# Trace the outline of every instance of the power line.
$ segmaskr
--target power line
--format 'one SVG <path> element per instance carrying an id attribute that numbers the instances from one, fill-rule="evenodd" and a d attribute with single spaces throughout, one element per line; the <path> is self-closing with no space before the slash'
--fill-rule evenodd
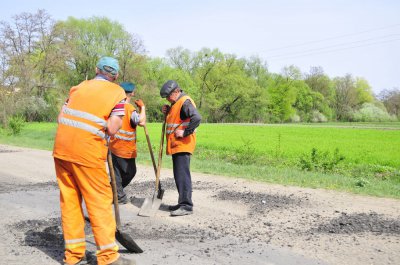
<path id="1" fill-rule="evenodd" d="M 270 59 L 272 58 L 287 57 L 287 56 L 300 54 L 310 52 L 322 51 L 327 49 L 348 45 L 372 41 L 377 40 L 383 41 L 383 39 L 391 37 L 396 37 L 400 36 L 400 34 L 390 34 L 392 35 L 388 35 L 377 37 L 361 40 L 349 42 L 341 43 L 333 45 L 318 48 L 314 48 L 302 51 L 293 52 L 281 54 L 266 56 L 266 57 Z M 364 44 L 368 46 L 368 43 Z M 344 47 L 345 49 L 349 47 Z"/>
<path id="2" fill-rule="evenodd" d="M 392 24 L 394 25 L 390 25 L 382 27 L 372 29 L 359 32 L 346 34 L 332 37 L 329 37 L 324 39 L 309 41 L 303 43 L 285 46 L 283 47 L 274 48 L 265 50 L 261 50 L 260 53 L 262 52 L 262 53 L 290 48 L 308 45 L 310 44 L 324 42 L 330 40 L 338 39 L 351 36 L 359 35 L 370 32 L 377 31 L 390 28 L 399 27 L 400 25 L 400 24 Z"/>
<path id="3" fill-rule="evenodd" d="M 400 37 L 399 39 L 395 39 L 378 42 L 355 46 L 338 49 L 323 51 L 322 52 L 310 53 L 300 54 L 296 56 L 286 56 L 286 57 L 282 55 L 280 59 L 279 57 L 277 60 L 272 59 L 272 61 L 276 61 L 288 59 L 295 58 L 312 55 L 319 54 L 329 53 L 334 52 L 351 49 L 362 47 L 370 46 L 373 45 L 378 44 L 391 42 L 398 41 L 400 40 Z M 269 60 L 268 57 L 267 60 Z"/>

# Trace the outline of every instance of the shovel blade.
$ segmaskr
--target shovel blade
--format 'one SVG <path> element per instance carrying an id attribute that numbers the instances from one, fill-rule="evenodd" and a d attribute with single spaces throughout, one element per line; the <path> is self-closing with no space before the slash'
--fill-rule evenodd
<path id="1" fill-rule="evenodd" d="M 150 217 L 155 215 L 156 212 L 159 208 L 162 202 L 162 200 L 156 197 L 152 197 L 154 198 L 146 198 L 144 201 L 138 214 L 140 216 Z"/>
<path id="2" fill-rule="evenodd" d="M 129 235 L 119 230 L 117 230 L 115 234 L 115 236 L 118 242 L 128 250 L 129 252 L 134 253 L 142 253 L 143 251 L 135 242 Z"/>

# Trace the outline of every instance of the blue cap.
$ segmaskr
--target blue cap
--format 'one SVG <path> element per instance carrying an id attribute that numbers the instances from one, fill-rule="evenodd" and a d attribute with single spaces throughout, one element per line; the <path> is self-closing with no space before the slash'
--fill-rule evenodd
<path id="1" fill-rule="evenodd" d="M 125 92 L 130 93 L 134 91 L 136 87 L 135 86 L 133 83 L 129 82 L 122 82 L 121 84 L 120 82 L 120 86 L 124 89 Z"/>
<path id="2" fill-rule="evenodd" d="M 117 75 L 119 70 L 119 66 L 118 62 L 115 58 L 109 57 L 102 57 L 97 64 L 97 68 L 108 73 L 109 73 L 114 76 Z"/>

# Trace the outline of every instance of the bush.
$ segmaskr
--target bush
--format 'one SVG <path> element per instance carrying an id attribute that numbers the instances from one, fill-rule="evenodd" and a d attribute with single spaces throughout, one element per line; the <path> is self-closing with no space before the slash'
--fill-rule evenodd
<path id="1" fill-rule="evenodd" d="M 301 122 L 301 119 L 299 115 L 295 114 L 294 114 L 290 117 L 290 121 L 293 123 L 297 123 Z"/>
<path id="2" fill-rule="evenodd" d="M 367 179 L 363 178 L 357 178 L 355 181 L 355 186 L 361 188 L 362 188 L 370 184 L 370 183 Z"/>
<path id="3" fill-rule="evenodd" d="M 23 117 L 21 116 L 14 116 L 10 118 L 9 117 L 8 124 L 9 129 L 10 127 L 11 133 L 12 135 L 16 135 L 20 134 L 21 131 L 25 124 L 25 121 Z"/>
<path id="4" fill-rule="evenodd" d="M 28 97 L 24 97 L 17 100 L 15 104 L 16 107 L 15 112 L 19 115 L 25 116 L 26 121 L 30 122 L 32 121 L 36 121 L 40 122 L 45 121 L 55 121 L 57 116 L 59 112 L 58 100 L 53 98 L 47 99 L 35 96 L 30 96 Z M 50 104 L 47 100 L 51 101 Z"/>
<path id="5" fill-rule="evenodd" d="M 356 165 L 349 164 L 347 167 L 348 167 L 347 171 L 349 172 L 351 176 L 358 177 L 362 176 L 370 178 L 373 178 L 381 180 L 392 180 L 399 179 L 400 181 L 400 173 L 399 169 L 393 167 L 381 165 L 368 164 Z"/>
<path id="6" fill-rule="evenodd" d="M 357 111 L 355 111 L 353 115 L 353 119 L 354 121 L 363 122 L 376 122 L 391 121 L 395 121 L 397 120 L 395 116 L 389 114 L 386 110 L 387 109 L 382 109 L 378 107 L 371 103 L 364 103 L 361 108 Z"/>
<path id="7" fill-rule="evenodd" d="M 325 115 L 320 112 L 316 110 L 314 110 L 313 112 L 312 110 L 311 117 L 311 122 L 315 123 L 322 122 L 327 122 L 328 120 Z"/>
<path id="8" fill-rule="evenodd" d="M 345 159 L 345 157 L 339 154 L 339 150 L 337 147 L 334 151 L 332 155 L 327 151 L 323 152 L 316 149 L 317 148 L 312 148 L 310 155 L 302 155 L 299 160 L 299 165 L 302 170 L 313 171 L 321 171 L 325 172 L 332 171 L 339 163 Z"/>

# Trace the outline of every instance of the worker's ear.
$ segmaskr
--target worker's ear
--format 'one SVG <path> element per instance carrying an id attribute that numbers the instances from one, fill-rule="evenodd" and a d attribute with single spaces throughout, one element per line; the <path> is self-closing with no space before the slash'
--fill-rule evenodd
<path id="1" fill-rule="evenodd" d="M 119 75 L 118 72 L 114 77 L 114 81 L 116 81 L 118 79 Z"/>

